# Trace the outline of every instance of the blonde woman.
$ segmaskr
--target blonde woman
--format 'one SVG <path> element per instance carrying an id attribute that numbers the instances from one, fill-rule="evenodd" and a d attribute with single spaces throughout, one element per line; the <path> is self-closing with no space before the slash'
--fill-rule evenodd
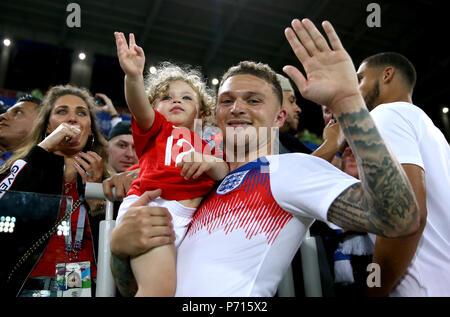
<path id="1" fill-rule="evenodd" d="M 22 289 L 21 295 L 26 297 L 30 294 L 26 289 L 34 289 L 34 286 L 27 287 L 35 279 L 48 280 L 54 286 L 55 268 L 58 263 L 79 262 L 90 261 L 91 278 L 96 278 L 96 271 L 94 245 L 98 242 L 97 234 L 100 215 L 98 215 L 98 205 L 92 204 L 93 208 L 83 201 L 85 182 L 101 182 L 108 174 L 106 155 L 106 141 L 99 131 L 93 110 L 95 106 L 92 96 L 87 90 L 68 85 L 51 87 L 42 103 L 41 109 L 34 126 L 23 146 L 5 164 L 0 171 L 3 182 L 11 190 L 71 196 L 74 204 L 80 200 L 81 204 L 72 214 L 70 224 L 72 234 L 70 244 L 66 237 L 55 234 L 48 239 L 28 258 L 26 263 L 21 266 L 22 274 L 18 274 L 15 283 L 21 287 L 28 274 L 30 278 Z M 52 221 L 47 224 L 49 229 L 65 215 L 65 206 L 61 206 L 60 210 L 50 210 Z M 51 294 L 54 295 L 55 289 L 51 289 Z"/>

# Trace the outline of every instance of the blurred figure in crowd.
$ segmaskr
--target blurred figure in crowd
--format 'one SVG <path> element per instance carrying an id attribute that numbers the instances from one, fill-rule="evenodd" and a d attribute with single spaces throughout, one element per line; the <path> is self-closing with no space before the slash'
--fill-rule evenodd
<path id="1" fill-rule="evenodd" d="M 111 130 L 108 136 L 108 162 L 117 174 L 123 172 L 132 166 L 138 164 L 138 159 L 135 150 L 134 143 L 131 130 L 131 123 L 127 121 L 121 121 L 116 124 Z"/>
<path id="2" fill-rule="evenodd" d="M 111 119 L 111 126 L 112 128 L 117 124 L 122 121 L 122 119 L 118 113 L 110 98 L 104 94 L 100 93 L 96 93 L 94 99 L 97 106 L 97 109 L 101 111 L 109 114 Z"/>
<path id="3" fill-rule="evenodd" d="M 294 90 L 288 78 L 280 74 L 277 74 L 277 78 L 283 91 L 283 99 L 282 108 L 286 110 L 287 116 L 284 125 L 279 130 L 279 154 L 297 152 L 310 154 L 312 152 L 295 136 L 298 131 L 299 121 L 302 110 L 298 105 Z"/>
<path id="4" fill-rule="evenodd" d="M 4 163 L 21 144 L 34 126 L 34 121 L 38 113 L 39 107 L 41 100 L 30 95 L 26 95 L 19 98 L 15 104 L 0 115 L 0 166 L 4 164 Z"/>

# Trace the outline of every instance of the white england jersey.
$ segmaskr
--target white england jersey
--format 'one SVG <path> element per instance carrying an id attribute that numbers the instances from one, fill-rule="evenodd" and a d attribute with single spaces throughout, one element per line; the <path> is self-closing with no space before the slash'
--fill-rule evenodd
<path id="1" fill-rule="evenodd" d="M 390 296 L 434 297 L 439 296 L 450 296 L 450 159 L 450 147 L 442 132 L 437 128 L 423 110 L 412 104 L 404 102 L 396 102 L 377 106 L 371 114 L 383 137 L 400 163 L 405 164 L 414 164 L 424 169 L 425 175 L 427 218 L 427 222 L 415 254 L 405 274 L 391 292 Z M 370 235 L 374 242 L 376 236 Z"/>
<path id="2" fill-rule="evenodd" d="M 324 160 L 306 154 L 294 153 L 265 157 L 247 164 L 230 173 L 204 202 L 194 216 L 185 238 L 178 249 L 177 258 L 177 288 L 175 296 L 273 296 L 283 276 L 299 247 L 309 227 L 316 218 L 326 222 L 328 208 L 339 195 L 358 180 L 342 172 Z"/>

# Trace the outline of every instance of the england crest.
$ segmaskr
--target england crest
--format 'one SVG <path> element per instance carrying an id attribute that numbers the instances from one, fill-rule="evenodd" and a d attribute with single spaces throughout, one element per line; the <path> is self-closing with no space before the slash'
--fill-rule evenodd
<path id="1" fill-rule="evenodd" d="M 223 195 L 233 190 L 239 186 L 241 184 L 249 170 L 245 170 L 247 171 L 237 172 L 227 176 L 222 182 L 219 186 L 216 191 L 217 194 L 222 195 Z"/>

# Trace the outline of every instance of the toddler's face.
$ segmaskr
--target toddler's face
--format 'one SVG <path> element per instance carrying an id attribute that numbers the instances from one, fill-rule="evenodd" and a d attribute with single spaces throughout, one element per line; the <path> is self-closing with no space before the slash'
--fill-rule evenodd
<path id="1" fill-rule="evenodd" d="M 183 81 L 179 80 L 170 83 L 168 89 L 165 94 L 164 94 L 155 101 L 155 109 L 159 112 L 169 121 L 179 126 L 185 127 L 191 130 L 194 130 L 194 119 L 199 118 L 199 98 L 196 92 L 190 85 Z"/>

